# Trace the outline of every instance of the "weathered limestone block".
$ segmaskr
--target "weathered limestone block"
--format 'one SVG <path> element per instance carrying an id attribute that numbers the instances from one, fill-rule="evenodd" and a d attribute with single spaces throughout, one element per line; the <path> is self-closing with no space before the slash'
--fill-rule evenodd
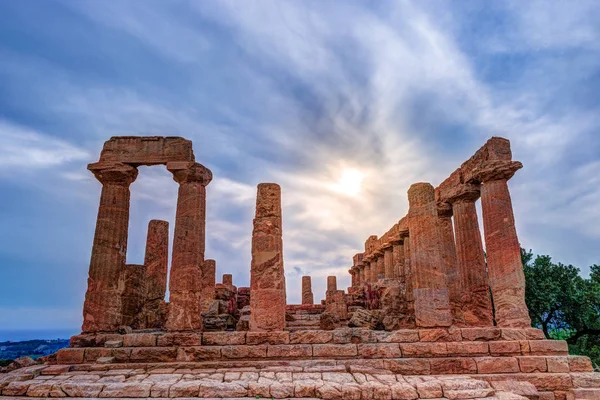
<path id="1" fill-rule="evenodd" d="M 310 305 L 314 304 L 314 298 L 312 290 L 311 277 L 309 276 L 303 276 L 302 279 L 302 304 L 305 304 Z"/>
<path id="2" fill-rule="evenodd" d="M 138 327 L 144 323 L 138 320 L 143 319 L 143 309 L 145 302 L 147 289 L 146 285 L 147 279 L 145 265 L 140 265 L 126 264 L 123 273 L 124 290 L 121 297 L 122 307 L 122 325 L 132 327 Z"/>
<path id="3" fill-rule="evenodd" d="M 442 255 L 442 246 L 439 235 L 439 229 L 437 209 L 433 187 L 427 183 L 412 184 L 408 192 L 409 204 L 408 224 L 410 233 L 410 247 L 415 320 L 418 327 L 437 327 L 450 326 L 452 322 L 452 315 L 450 309 L 449 297 L 445 271 Z"/>
<path id="4" fill-rule="evenodd" d="M 210 306 L 215 299 L 216 271 L 216 261 L 211 259 L 206 259 L 203 263 L 201 267 L 201 272 L 202 280 L 201 278 L 200 301 L 200 312 L 207 312 Z"/>
<path id="5" fill-rule="evenodd" d="M 344 320 L 348 319 L 348 313 L 347 306 L 345 298 L 345 294 L 343 290 L 337 290 L 333 291 L 327 291 L 326 308 L 326 312 L 337 315 L 339 320 Z"/>
<path id="6" fill-rule="evenodd" d="M 156 220 L 151 220 L 148 225 L 148 229 L 144 263 L 146 267 L 146 290 L 145 301 L 142 313 L 138 319 L 138 324 L 135 328 L 141 329 L 146 328 L 163 328 L 166 320 L 167 305 L 165 301 L 165 297 L 167 285 L 168 261 L 169 229 L 168 221 Z"/>
<path id="7" fill-rule="evenodd" d="M 129 165 L 116 162 L 100 162 L 88 165 L 88 168 L 103 185 L 102 189 L 89 270 L 88 286 L 85 298 L 83 313 L 84 320 L 82 328 L 83 332 L 110 331 L 116 331 L 122 322 L 122 310 L 121 297 L 123 289 L 122 281 L 126 258 L 129 217 L 130 195 L 129 185 L 136 179 L 138 172 L 136 168 Z"/>
<path id="8" fill-rule="evenodd" d="M 167 169 L 173 173 L 174 179 L 179 185 L 173 248 L 172 266 L 170 273 L 169 287 L 170 291 L 169 313 L 166 325 L 167 330 L 175 331 L 198 330 L 202 328 L 202 321 L 200 313 L 200 291 L 202 278 L 201 267 L 204 261 L 206 209 L 206 186 L 212 179 L 212 174 L 210 170 L 200 164 L 191 162 L 168 162 Z"/>
<path id="9" fill-rule="evenodd" d="M 375 328 L 378 322 L 378 318 L 369 311 L 361 308 L 355 311 L 352 316 L 348 324 L 349 327 L 362 327 L 371 329 Z"/>
<path id="10" fill-rule="evenodd" d="M 250 324 L 250 331 L 276 331 L 285 329 L 285 317 L 286 297 L 283 252 L 281 208 L 281 190 L 279 185 L 268 183 L 258 184 L 256 212 L 252 237 L 251 290 L 250 305 L 251 309 Z"/>

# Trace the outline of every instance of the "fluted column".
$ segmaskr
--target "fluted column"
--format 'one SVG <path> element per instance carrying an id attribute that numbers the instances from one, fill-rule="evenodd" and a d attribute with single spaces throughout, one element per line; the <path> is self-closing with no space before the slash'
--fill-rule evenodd
<path id="1" fill-rule="evenodd" d="M 477 175 L 479 181 L 483 182 L 481 193 L 482 208 L 489 280 L 492 293 L 497 325 L 503 327 L 530 327 L 531 323 L 525 301 L 525 279 L 521 259 L 520 246 L 516 231 L 512 204 L 507 182 L 522 165 L 518 162 L 493 163 L 489 168 L 482 168 Z"/>
<path id="2" fill-rule="evenodd" d="M 378 258 L 380 258 L 376 255 L 371 256 L 373 257 L 370 262 L 370 283 L 376 283 L 378 279 L 379 270 L 378 267 Z"/>
<path id="3" fill-rule="evenodd" d="M 88 286 L 85 298 L 83 312 L 84 320 L 82 328 L 83 332 L 116 331 L 122 323 L 122 308 L 123 276 L 126 259 L 130 200 L 130 184 L 136 179 L 138 172 L 136 168 L 126 164 L 117 163 L 97 162 L 87 167 L 102 184 L 102 189 L 89 270 Z"/>
<path id="4" fill-rule="evenodd" d="M 376 280 L 380 279 L 380 277 L 383 278 L 385 277 L 385 266 L 384 251 L 381 249 L 376 252 L 377 256 L 377 269 Z"/>
<path id="5" fill-rule="evenodd" d="M 147 239 L 146 243 L 144 263 L 146 267 L 146 301 L 144 309 L 145 319 L 144 328 L 163 328 L 165 320 L 165 298 L 167 286 L 168 262 L 169 230 L 169 225 L 167 221 L 157 220 L 151 220 L 148 225 Z"/>
<path id="6" fill-rule="evenodd" d="M 442 255 L 443 249 L 439 234 L 439 229 L 436 200 L 433 187 L 427 183 L 412 184 L 408 192 L 409 205 L 408 224 L 410 235 L 411 266 L 413 273 L 413 293 L 415 304 L 415 315 L 417 327 L 437 327 L 450 326 L 452 322 L 449 300 L 449 293 L 447 285 L 446 272 Z"/>
<path id="7" fill-rule="evenodd" d="M 466 195 L 453 202 L 457 255 L 459 270 L 459 277 L 463 294 L 462 298 L 463 316 L 465 324 L 469 326 L 493 326 L 493 314 L 486 268 L 485 258 L 477 214 L 475 202 L 479 195 L 479 190 L 475 190 L 470 197 Z"/>
<path id="8" fill-rule="evenodd" d="M 269 183 L 258 184 L 255 220 L 253 222 L 254 226 L 252 237 L 251 288 L 250 306 L 251 310 L 249 326 L 251 331 L 282 331 L 285 327 L 286 293 L 283 254 L 281 194 L 280 185 Z"/>
<path id="9" fill-rule="evenodd" d="M 392 256 L 393 260 L 394 278 L 403 280 L 402 279 L 404 276 L 404 257 L 405 259 L 403 241 L 399 240 L 392 243 L 392 251 L 393 255 Z"/>
<path id="10" fill-rule="evenodd" d="M 210 306 L 215 299 L 216 271 L 216 261 L 212 259 L 208 259 L 203 262 L 201 269 L 201 273 L 202 279 L 201 279 L 200 302 L 200 312 L 208 312 Z"/>
<path id="11" fill-rule="evenodd" d="M 364 267 L 363 268 L 363 278 L 362 283 L 363 285 L 371 282 L 371 257 L 367 256 L 363 258 Z"/>
<path id="12" fill-rule="evenodd" d="M 385 279 L 392 279 L 396 277 L 394 266 L 393 251 L 393 245 L 390 243 L 385 244 L 383 249 L 384 255 L 383 254 L 384 274 Z"/>
<path id="13" fill-rule="evenodd" d="M 201 302 L 202 276 L 201 268 L 204 261 L 205 241 L 206 206 L 206 186 L 212 179 L 212 174 L 210 170 L 200 164 L 191 162 L 171 162 L 166 165 L 168 170 L 173 173 L 174 179 L 179 185 L 174 235 L 173 246 L 173 253 L 169 284 L 170 293 L 169 306 L 169 313 L 166 325 L 167 330 L 174 331 L 185 331 L 202 329 L 202 319 L 200 315 Z"/>
<path id="14" fill-rule="evenodd" d="M 458 276 L 457 257 L 457 253 L 453 228 L 452 215 L 452 208 L 448 203 L 441 206 L 438 203 L 438 217 L 439 231 L 442 248 L 442 258 L 446 275 L 446 279 L 448 290 L 450 306 L 453 318 L 454 325 L 464 325 L 461 304 L 461 299 L 462 293 L 460 287 L 460 281 Z"/>
<path id="15" fill-rule="evenodd" d="M 312 284 L 311 277 L 309 276 L 302 276 L 302 304 L 305 305 L 313 305 L 314 303 L 314 298 L 312 290 Z"/>

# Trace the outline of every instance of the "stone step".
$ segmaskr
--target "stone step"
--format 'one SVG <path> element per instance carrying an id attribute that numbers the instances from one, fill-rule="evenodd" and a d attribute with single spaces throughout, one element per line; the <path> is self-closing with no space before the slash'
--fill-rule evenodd
<path id="1" fill-rule="evenodd" d="M 600 388 L 587 388 L 583 389 L 573 389 L 572 392 L 573 396 L 573 400 L 596 400 L 600 399 Z"/>
<path id="2" fill-rule="evenodd" d="M 294 332 L 309 330 L 315 331 L 320 330 L 320 325 L 317 325 L 313 326 L 288 326 L 285 331 Z"/>

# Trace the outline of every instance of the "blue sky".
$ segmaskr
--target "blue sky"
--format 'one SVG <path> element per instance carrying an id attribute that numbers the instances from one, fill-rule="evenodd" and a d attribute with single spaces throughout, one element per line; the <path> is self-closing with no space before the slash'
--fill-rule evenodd
<path id="1" fill-rule="evenodd" d="M 104 141 L 115 134 L 180 135 L 192 140 L 197 160 L 213 170 L 214 180 L 208 187 L 207 257 L 217 259 L 217 274 L 234 273 L 234 284 L 245 287 L 249 281 L 250 242 L 256 183 L 279 182 L 283 192 L 285 261 L 289 303 L 300 302 L 300 275 L 311 274 L 316 300 L 324 296 L 326 275 L 337 274 L 340 287 L 349 286 L 348 267 L 370 234 L 382 234 L 407 211 L 406 190 L 415 181 L 441 182 L 493 134 L 511 139 L 514 157 L 525 165 L 510 182 L 521 245 L 588 271 L 589 264 L 600 263 L 600 19 L 600 3 L 593 1 L 446 1 L 249 1 L 20 1 L 0 0 L 0 330 L 79 329 L 100 188 L 85 164 L 96 161 Z M 163 167 L 142 168 L 132 190 L 128 263 L 142 263 L 147 222 L 153 218 L 174 220 L 177 185 Z"/>

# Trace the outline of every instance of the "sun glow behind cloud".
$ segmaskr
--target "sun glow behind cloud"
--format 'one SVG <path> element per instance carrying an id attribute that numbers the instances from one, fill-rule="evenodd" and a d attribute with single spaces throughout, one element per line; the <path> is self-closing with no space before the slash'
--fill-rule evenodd
<path id="1" fill-rule="evenodd" d="M 344 194 L 348 196 L 356 196 L 360 193 L 364 176 L 364 174 L 359 170 L 355 168 L 345 168 L 340 171 L 339 175 L 339 179 L 336 183 L 332 185 L 332 189 L 337 192 Z"/>

